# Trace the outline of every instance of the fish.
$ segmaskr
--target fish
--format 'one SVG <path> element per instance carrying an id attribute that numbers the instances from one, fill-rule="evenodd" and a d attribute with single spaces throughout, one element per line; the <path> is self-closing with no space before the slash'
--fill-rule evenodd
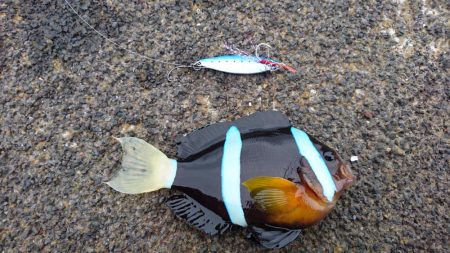
<path id="1" fill-rule="evenodd" d="M 176 159 L 171 159 L 155 147 L 143 140 L 135 137 L 118 138 L 123 150 L 122 167 L 107 184 L 119 193 L 136 194 L 155 191 L 164 188 L 174 189 L 177 193 L 170 196 L 166 203 L 175 215 L 194 227 L 210 235 L 224 234 L 236 225 L 247 229 L 247 238 L 255 241 L 267 248 L 282 248 L 297 238 L 304 229 L 321 221 L 333 208 L 343 192 L 351 186 L 355 179 L 349 165 L 340 157 L 338 153 L 304 131 L 292 126 L 290 121 L 283 113 L 276 111 L 261 111 L 233 121 L 211 124 L 176 139 L 177 152 Z"/>

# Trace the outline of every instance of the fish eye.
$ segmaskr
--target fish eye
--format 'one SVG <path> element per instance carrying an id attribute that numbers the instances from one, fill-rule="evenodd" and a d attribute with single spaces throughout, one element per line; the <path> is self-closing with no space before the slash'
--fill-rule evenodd
<path id="1" fill-rule="evenodd" d="M 324 152 L 323 155 L 325 159 L 326 160 L 330 162 L 335 160 L 333 153 L 330 151 L 326 151 L 328 152 Z"/>

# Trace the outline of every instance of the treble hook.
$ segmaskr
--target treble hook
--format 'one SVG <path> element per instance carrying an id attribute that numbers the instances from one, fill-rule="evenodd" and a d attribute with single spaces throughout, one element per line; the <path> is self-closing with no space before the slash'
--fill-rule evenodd
<path id="1" fill-rule="evenodd" d="M 255 49 L 255 57 L 259 60 L 261 60 L 260 56 L 259 58 L 259 54 L 258 52 L 260 47 L 263 46 L 264 46 L 270 50 L 266 51 L 268 52 L 267 57 L 268 58 L 270 58 L 270 51 L 272 48 L 269 44 L 265 43 L 261 43 L 257 45 Z"/>
<path id="2" fill-rule="evenodd" d="M 255 50 L 255 56 L 259 61 L 260 62 L 271 66 L 272 67 L 271 71 L 274 71 L 280 69 L 278 68 L 282 68 L 287 70 L 290 72 L 295 74 L 297 72 L 295 69 L 288 65 L 284 63 L 280 62 L 274 62 L 270 60 L 266 59 L 261 59 L 259 56 L 258 51 L 261 46 L 264 46 L 270 49 L 272 49 L 273 48 L 269 45 L 265 43 L 262 43 L 258 44 Z M 270 58 L 270 50 L 268 50 L 267 58 Z"/>

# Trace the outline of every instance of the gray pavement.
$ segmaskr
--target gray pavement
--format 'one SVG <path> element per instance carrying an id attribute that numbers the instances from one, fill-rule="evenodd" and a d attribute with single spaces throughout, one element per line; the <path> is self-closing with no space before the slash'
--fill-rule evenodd
<path id="1" fill-rule="evenodd" d="M 137 136 L 155 145 L 171 157 L 175 156 L 175 138 L 210 123 L 235 119 L 259 110 L 275 109 L 286 113 L 297 127 L 304 129 L 337 150 L 347 161 L 354 155 L 360 159 L 351 166 L 357 178 L 356 184 L 344 195 L 330 215 L 320 223 L 304 231 L 303 235 L 280 252 L 410 252 L 414 251 L 441 252 L 449 251 L 449 85 L 449 4 L 445 1 L 322 1 L 263 1 L 221 2 L 189 1 L 82 1 L 73 5 L 92 25 L 124 47 L 162 60 L 188 64 L 202 58 L 224 54 L 223 43 L 231 43 L 245 50 L 263 42 L 273 46 L 272 57 L 297 67 L 298 74 L 279 72 L 248 76 L 231 75 L 213 71 L 176 70 L 171 76 L 177 80 L 169 83 L 164 76 L 172 67 L 144 60 L 116 47 L 91 30 L 61 1 L 7 1 L 0 3 L 0 252 L 125 252 L 260 252 L 262 247 L 244 238 L 244 230 L 237 228 L 223 236 L 206 236 L 175 218 L 164 204 L 165 199 L 174 192 L 167 190 L 132 196 L 116 193 L 104 184 L 120 167 L 121 149 L 112 136 Z"/>

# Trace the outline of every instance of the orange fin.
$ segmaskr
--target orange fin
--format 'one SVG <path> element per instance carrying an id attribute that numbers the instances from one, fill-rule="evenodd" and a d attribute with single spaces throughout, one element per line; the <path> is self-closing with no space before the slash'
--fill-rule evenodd
<path id="1" fill-rule="evenodd" d="M 256 203 L 259 209 L 264 212 L 273 214 L 278 213 L 282 213 L 289 212 L 296 208 L 298 202 L 295 196 L 298 189 L 297 185 L 290 181 L 283 178 L 277 177 L 253 177 L 242 183 L 249 191 L 253 199 Z"/>

